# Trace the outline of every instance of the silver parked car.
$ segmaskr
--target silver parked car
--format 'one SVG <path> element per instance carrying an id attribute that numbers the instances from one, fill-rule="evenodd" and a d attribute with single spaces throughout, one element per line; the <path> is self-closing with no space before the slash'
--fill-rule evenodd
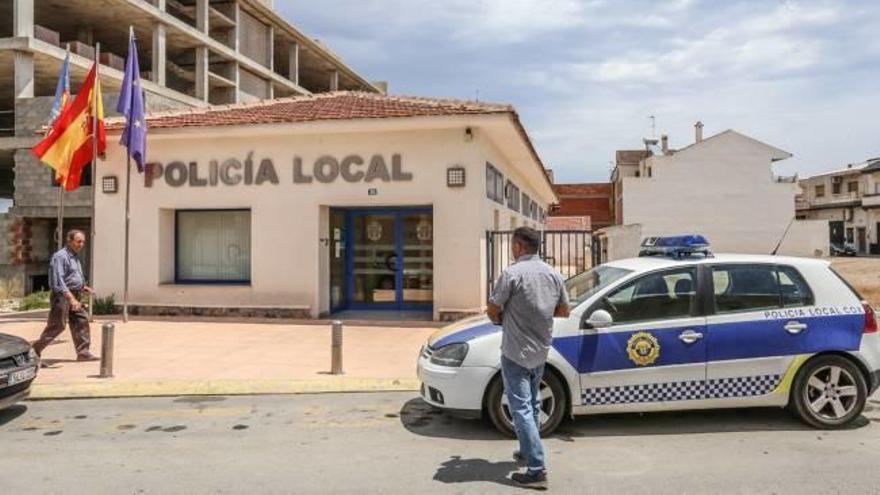
<path id="1" fill-rule="evenodd" d="M 0 334 L 0 409 L 6 408 L 25 398 L 29 395 L 31 384 L 36 377 L 39 366 L 39 359 L 29 343 L 23 339 L 12 335 Z"/>

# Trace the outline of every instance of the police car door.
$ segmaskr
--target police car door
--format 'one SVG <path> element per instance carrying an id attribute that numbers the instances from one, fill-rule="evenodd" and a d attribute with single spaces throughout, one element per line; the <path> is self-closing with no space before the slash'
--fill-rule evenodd
<path id="1" fill-rule="evenodd" d="M 595 310 L 605 310 L 612 316 L 613 324 L 603 328 L 584 329 L 579 366 L 584 412 L 598 412 L 633 409 L 642 410 L 667 407 L 667 403 L 701 398 L 706 372 L 706 326 L 698 291 L 699 279 L 697 266 L 666 269 L 645 274 L 611 291 L 585 312 L 587 320 Z"/>
<path id="2" fill-rule="evenodd" d="M 794 267 L 759 263 L 737 264 L 719 264 L 711 266 L 714 304 L 714 312 L 706 318 L 710 334 L 708 345 L 706 399 L 720 399 L 726 402 L 758 402 L 769 405 L 782 405 L 787 399 L 784 394 L 771 394 L 781 383 L 786 371 L 791 365 L 806 335 L 809 321 L 796 317 L 799 310 L 813 305 L 813 297 L 808 285 Z"/>

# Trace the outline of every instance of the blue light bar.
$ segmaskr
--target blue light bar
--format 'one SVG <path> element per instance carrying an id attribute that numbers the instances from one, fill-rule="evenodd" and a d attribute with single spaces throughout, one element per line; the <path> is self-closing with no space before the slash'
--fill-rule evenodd
<path id="1" fill-rule="evenodd" d="M 638 256 L 666 256 L 675 259 L 682 259 L 688 257 L 696 256 L 711 257 L 712 255 L 708 241 L 703 235 L 682 235 L 678 236 L 648 237 L 642 243 L 642 249 Z"/>

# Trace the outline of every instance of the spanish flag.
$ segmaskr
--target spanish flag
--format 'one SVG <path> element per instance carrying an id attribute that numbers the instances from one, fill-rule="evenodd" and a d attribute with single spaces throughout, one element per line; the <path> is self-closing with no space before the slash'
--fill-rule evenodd
<path id="1" fill-rule="evenodd" d="M 101 98 L 100 81 L 96 80 L 97 65 L 93 65 L 74 101 L 66 107 L 52 124 L 45 138 L 31 150 L 41 161 L 54 169 L 57 180 L 68 192 L 79 188 L 83 168 L 93 160 L 93 129 L 94 119 L 97 119 L 97 150 L 99 156 L 103 155 L 106 148 L 106 138 L 103 117 L 103 106 Z"/>

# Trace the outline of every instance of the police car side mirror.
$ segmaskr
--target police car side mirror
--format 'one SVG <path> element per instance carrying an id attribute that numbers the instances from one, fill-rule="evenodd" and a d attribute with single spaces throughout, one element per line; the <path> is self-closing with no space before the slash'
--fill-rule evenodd
<path id="1" fill-rule="evenodd" d="M 588 319 L 584 320 L 582 326 L 583 329 L 596 329 L 610 327 L 613 323 L 612 316 L 606 310 L 598 309 L 591 314 Z"/>

